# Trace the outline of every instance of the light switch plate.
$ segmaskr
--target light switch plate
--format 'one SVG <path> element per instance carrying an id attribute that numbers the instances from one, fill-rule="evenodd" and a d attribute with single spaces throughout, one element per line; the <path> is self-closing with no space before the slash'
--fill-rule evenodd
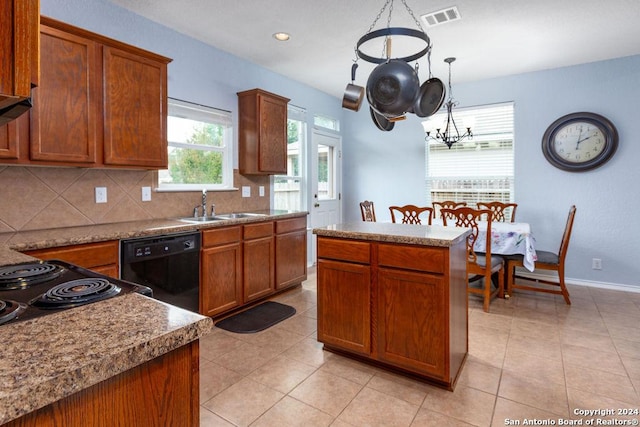
<path id="1" fill-rule="evenodd" d="M 147 187 L 149 186 L 145 187 L 142 187 L 142 192 L 141 190 L 142 196 L 142 201 L 151 201 L 151 187 Z"/>
<path id="2" fill-rule="evenodd" d="M 251 195 L 251 188 L 248 186 L 242 186 L 242 197 L 250 197 Z"/>
<path id="3" fill-rule="evenodd" d="M 95 203 L 107 203 L 107 187 L 95 187 Z"/>
<path id="4" fill-rule="evenodd" d="M 264 197 L 265 195 L 265 187 L 263 186 L 259 186 L 259 195 L 260 197 Z"/>

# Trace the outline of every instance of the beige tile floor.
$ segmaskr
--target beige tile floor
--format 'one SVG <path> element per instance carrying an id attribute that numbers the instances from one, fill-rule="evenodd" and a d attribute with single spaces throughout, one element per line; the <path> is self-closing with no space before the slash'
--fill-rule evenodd
<path id="1" fill-rule="evenodd" d="M 525 420 L 553 421 L 559 426 L 562 420 L 593 421 L 595 425 L 604 425 L 613 418 L 631 420 L 640 416 L 595 416 L 575 414 L 574 410 L 619 409 L 640 409 L 640 294 L 577 286 L 570 287 L 572 306 L 567 306 L 559 296 L 516 292 L 509 300 L 493 300 L 490 313 L 483 313 L 479 300 L 470 297 L 469 330 L 469 356 L 453 393 L 324 351 L 316 338 L 316 283 L 314 271 L 310 270 L 309 278 L 302 286 L 274 299 L 296 307 L 296 315 L 264 331 L 254 334 L 233 334 L 217 328 L 201 340 L 200 393 L 200 426 L 337 426 L 486 426 L 527 425 Z"/>

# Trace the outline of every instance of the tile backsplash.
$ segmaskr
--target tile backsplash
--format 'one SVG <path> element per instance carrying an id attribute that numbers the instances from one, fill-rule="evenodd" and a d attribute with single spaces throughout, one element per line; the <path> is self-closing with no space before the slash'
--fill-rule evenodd
<path id="1" fill-rule="evenodd" d="M 152 200 L 143 202 L 141 196 L 142 186 L 154 188 L 155 172 L 142 170 L 96 169 L 42 167 L 0 166 L 0 233 L 9 232 L 128 221 L 158 218 L 168 218 L 192 215 L 194 206 L 201 203 L 201 192 L 152 192 Z M 243 176 L 234 170 L 234 186 L 239 190 L 225 191 L 209 191 L 208 204 L 215 203 L 217 213 L 270 209 L 270 176 Z M 107 203 L 95 204 L 95 187 L 107 187 Z M 251 197 L 243 198 L 240 190 L 242 186 L 251 186 Z M 259 197 L 259 186 L 265 186 L 265 197 Z"/>

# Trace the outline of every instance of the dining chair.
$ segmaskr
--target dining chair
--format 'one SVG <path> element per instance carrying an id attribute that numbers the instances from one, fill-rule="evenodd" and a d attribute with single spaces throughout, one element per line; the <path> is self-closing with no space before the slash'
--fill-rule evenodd
<path id="1" fill-rule="evenodd" d="M 442 212 L 441 214 L 442 209 L 455 209 L 461 207 L 466 207 L 468 203 L 464 202 L 446 201 L 440 202 L 431 202 L 434 209 L 434 220 L 438 215 L 442 218 Z M 454 219 L 451 216 L 450 219 Z"/>
<path id="2" fill-rule="evenodd" d="M 517 207 L 517 203 L 488 202 L 479 202 L 476 204 L 479 209 L 490 209 L 493 213 L 493 221 L 508 222 L 515 222 L 515 216 Z"/>
<path id="3" fill-rule="evenodd" d="M 505 256 L 506 260 L 507 278 L 507 293 L 512 296 L 512 289 L 520 289 L 562 295 L 567 305 L 571 305 L 570 296 L 565 283 L 565 261 L 570 239 L 576 211 L 575 204 L 570 209 L 558 253 L 546 251 L 536 250 L 537 259 L 534 271 L 539 269 L 556 271 L 558 275 L 558 282 L 541 279 L 535 279 L 529 278 L 515 274 L 515 267 L 523 267 L 523 255 L 511 255 Z M 515 279 L 525 279 L 535 283 L 538 286 L 515 283 Z M 553 289 L 558 286 L 561 289 Z"/>
<path id="4" fill-rule="evenodd" d="M 366 200 L 359 203 L 361 211 L 362 221 L 369 222 L 376 222 L 376 219 L 374 206 L 374 202 Z"/>
<path id="5" fill-rule="evenodd" d="M 425 212 L 427 212 L 429 218 L 422 218 L 427 220 L 427 224 L 432 225 L 433 208 L 429 207 L 419 207 L 415 205 L 405 205 L 403 206 L 390 206 L 389 208 L 391 215 L 392 222 L 396 224 L 396 218 L 395 214 L 398 213 L 402 214 L 401 222 L 407 224 L 422 224 L 422 220 L 419 216 Z"/>
<path id="6" fill-rule="evenodd" d="M 443 224 L 447 227 L 447 223 L 460 227 L 471 228 L 471 233 L 467 240 L 467 268 L 468 284 L 467 289 L 469 294 L 480 294 L 483 299 L 483 311 L 489 312 L 490 301 L 494 296 L 504 297 L 504 277 L 503 270 L 505 262 L 501 256 L 491 256 L 491 232 L 492 214 L 491 210 L 476 209 L 469 207 L 462 207 L 455 209 L 442 209 Z M 479 235 L 478 221 L 483 221 L 483 218 L 488 218 L 486 232 L 485 253 L 480 253 L 475 251 L 474 247 Z M 498 284 L 496 289 L 492 290 L 492 275 L 498 276 Z M 470 285 L 478 280 L 482 279 L 483 283 L 481 289 Z"/>

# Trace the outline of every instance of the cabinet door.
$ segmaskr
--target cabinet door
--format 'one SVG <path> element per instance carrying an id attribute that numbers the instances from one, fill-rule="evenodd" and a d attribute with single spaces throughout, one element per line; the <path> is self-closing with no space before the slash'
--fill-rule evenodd
<path id="1" fill-rule="evenodd" d="M 273 240 L 273 236 L 251 240 L 245 240 L 243 244 L 244 256 L 244 265 L 243 269 L 244 285 L 244 302 L 251 301 L 268 295 L 274 292 L 274 238 Z"/>
<path id="2" fill-rule="evenodd" d="M 21 117 L 0 127 L 0 159 L 15 160 L 19 159 L 19 146 L 21 134 L 19 131 L 18 122 L 23 119 L 22 115 Z"/>
<path id="3" fill-rule="evenodd" d="M 39 0 L 3 0 L 0 4 L 0 53 L 2 57 L 0 64 L 0 108 L 4 108 L 30 96 L 32 84 L 37 85 L 38 79 L 38 56 Z"/>
<path id="4" fill-rule="evenodd" d="M 371 352 L 371 275 L 370 266 L 320 259 L 317 264 L 317 278 L 318 340 L 328 345 L 369 356 Z"/>
<path id="5" fill-rule="evenodd" d="M 140 166 L 144 167 L 167 168 L 167 136 L 166 132 L 167 112 L 167 64 L 111 47 L 105 46 L 103 50 L 104 84 L 104 165 Z"/>
<path id="6" fill-rule="evenodd" d="M 424 373 L 445 380 L 448 330 L 445 307 L 449 304 L 445 299 L 443 276 L 390 269 L 380 268 L 378 274 L 377 350 L 379 359 L 420 373 Z"/>
<path id="7" fill-rule="evenodd" d="M 306 260 L 307 256 L 306 252 L 307 242 L 306 238 L 307 234 L 305 229 L 300 231 L 277 235 L 275 243 L 276 253 L 275 258 L 276 290 L 282 289 L 303 282 L 307 277 L 307 267 Z"/>
<path id="8" fill-rule="evenodd" d="M 83 37 L 42 25 L 41 30 L 41 63 L 40 86 L 32 90 L 33 106 L 31 113 L 31 148 L 30 159 L 55 162 L 92 164 L 96 162 L 96 148 L 100 142 L 102 126 L 100 114 L 102 98 L 100 87 L 101 72 L 99 54 L 99 46 L 93 41 Z"/>
<path id="9" fill-rule="evenodd" d="M 276 173 L 287 173 L 287 135 L 286 131 L 287 119 L 287 110 L 286 105 L 279 99 L 275 99 L 271 97 L 263 95 L 259 95 L 260 132 L 259 141 L 259 169 L 261 172 Z"/>
<path id="10" fill-rule="evenodd" d="M 242 282 L 241 278 L 242 264 L 242 256 L 240 242 L 203 249 L 201 253 L 200 307 L 200 313 L 209 316 L 214 316 L 239 306 L 242 304 Z"/>

